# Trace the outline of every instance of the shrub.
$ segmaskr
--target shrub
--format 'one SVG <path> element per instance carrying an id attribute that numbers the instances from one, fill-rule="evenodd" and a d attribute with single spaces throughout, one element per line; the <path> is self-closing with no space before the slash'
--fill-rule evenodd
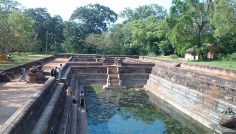
<path id="1" fill-rule="evenodd" d="M 171 59 L 178 59 L 178 56 L 175 54 L 173 54 L 169 56 Z"/>

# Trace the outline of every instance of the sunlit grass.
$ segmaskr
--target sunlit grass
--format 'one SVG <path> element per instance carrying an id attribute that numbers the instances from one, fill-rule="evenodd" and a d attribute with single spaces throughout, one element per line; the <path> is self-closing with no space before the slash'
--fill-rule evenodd
<path id="1" fill-rule="evenodd" d="M 176 59 L 173 59 L 168 56 L 165 57 L 161 56 L 156 56 L 155 58 L 166 60 L 175 61 L 180 61 L 193 64 L 196 64 L 209 66 L 222 68 L 235 69 L 236 69 L 236 62 L 228 61 L 212 60 L 208 59 L 210 60 L 192 60 L 188 61 L 180 58 Z M 165 64 L 163 63 L 161 63 L 161 61 L 155 63 L 161 64 Z"/>
<path id="2" fill-rule="evenodd" d="M 236 69 L 236 62 L 228 61 L 224 61 L 210 60 L 206 60 L 202 61 L 200 60 L 198 61 L 189 61 L 189 63 L 197 64 L 210 66 L 223 68 Z"/>
<path id="3" fill-rule="evenodd" d="M 9 61 L 0 62 L 0 69 L 5 69 L 21 65 L 22 64 L 23 64 L 37 60 L 47 57 L 45 55 L 39 54 L 35 54 L 28 52 L 26 53 L 21 53 L 19 56 L 18 53 L 11 53 L 12 55 L 12 59 L 13 60 Z"/>

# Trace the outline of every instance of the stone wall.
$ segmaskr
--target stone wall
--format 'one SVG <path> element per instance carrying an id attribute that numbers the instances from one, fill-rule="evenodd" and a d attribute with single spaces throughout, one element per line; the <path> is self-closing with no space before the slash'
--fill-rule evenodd
<path id="1" fill-rule="evenodd" d="M 47 104 L 47 102 L 52 94 L 51 95 L 51 91 L 56 85 L 57 84 L 55 78 L 51 77 L 46 81 L 42 87 L 40 87 L 36 93 L 19 109 L 5 122 L 1 128 L 0 134 L 1 133 L 7 134 L 26 133 L 30 133 L 34 127 L 35 124 L 38 119 L 40 114 L 42 113 L 44 108 Z"/>
<path id="2" fill-rule="evenodd" d="M 211 129 L 211 124 L 218 124 L 218 118 L 220 113 L 229 105 L 235 112 L 236 110 L 236 100 L 235 96 L 236 96 L 235 88 L 236 80 L 228 78 L 221 77 L 213 75 L 209 75 L 191 70 L 184 69 L 180 68 L 156 64 L 151 73 L 148 81 L 145 87 L 146 89 L 165 101 L 174 106 L 178 109 L 191 117 Z"/>
<path id="3" fill-rule="evenodd" d="M 168 60 L 157 58 L 145 56 L 140 56 L 139 58 L 140 60 L 144 60 L 157 63 L 159 64 L 163 63 L 169 65 L 174 66 L 182 62 L 178 61 L 174 61 Z"/>
<path id="4" fill-rule="evenodd" d="M 27 70 L 28 69 L 30 68 L 37 63 L 37 61 L 43 61 L 43 64 L 53 60 L 56 58 L 54 56 L 50 56 L 50 57 L 43 58 L 36 61 L 35 61 L 27 63 L 17 66 L 4 70 L 4 72 L 10 72 L 12 74 L 20 73 L 22 66 L 25 66 Z"/>
<path id="5" fill-rule="evenodd" d="M 235 89 L 236 84 L 236 80 L 231 78 L 219 77 L 220 76 L 210 75 L 203 73 L 190 70 L 173 67 L 161 65 L 157 65 L 152 69 L 152 74 L 159 77 L 179 84 L 196 90 L 204 94 L 210 95 L 228 102 L 228 103 L 232 103 L 232 104 L 236 102 L 236 87 Z"/>
<path id="6" fill-rule="evenodd" d="M 183 67 L 196 70 L 201 71 L 209 72 L 217 74 L 225 75 L 229 76 L 236 77 L 236 70 L 232 69 L 231 69 L 216 67 L 209 66 L 203 65 L 194 64 L 183 62 L 181 65 L 181 67 Z"/>
<path id="7" fill-rule="evenodd" d="M 80 66 L 76 67 L 72 67 L 72 72 L 76 75 L 78 80 L 81 85 L 89 86 L 94 85 L 105 85 L 106 83 L 107 77 L 106 72 L 107 74 L 107 67 L 105 66 L 100 66 L 96 67 L 94 66 L 88 67 L 90 66 L 85 67 L 87 66 Z"/>

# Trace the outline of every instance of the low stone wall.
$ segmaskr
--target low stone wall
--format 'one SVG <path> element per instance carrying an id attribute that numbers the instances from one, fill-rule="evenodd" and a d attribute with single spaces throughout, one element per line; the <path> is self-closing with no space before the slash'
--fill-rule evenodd
<path id="1" fill-rule="evenodd" d="M 59 125 L 62 113 L 63 112 L 66 99 L 66 89 L 65 85 L 61 84 L 58 84 L 49 100 L 47 101 L 48 103 L 36 124 L 32 132 L 34 134 L 43 134 L 56 133 L 58 126 Z M 41 108 L 40 106 L 39 108 Z"/>
<path id="2" fill-rule="evenodd" d="M 122 79 L 122 85 L 125 86 L 144 86 L 146 83 L 149 77 L 149 73 L 127 73 L 129 74 L 125 73 L 121 73 L 120 76 L 121 81 Z"/>
<path id="3" fill-rule="evenodd" d="M 85 66 L 89 67 L 96 66 L 102 66 L 103 64 L 104 63 L 94 62 L 78 62 L 74 61 L 76 62 L 68 62 L 68 64 L 72 67 L 74 66 L 78 67 L 76 66 L 82 66 L 80 67 Z"/>
<path id="4" fill-rule="evenodd" d="M 64 111 L 63 112 L 60 121 L 61 119 L 61 123 L 58 127 L 58 129 L 56 133 L 59 134 L 71 134 L 72 117 L 73 113 L 72 106 L 73 103 L 71 103 L 71 96 L 66 96 Z"/>
<path id="5" fill-rule="evenodd" d="M 37 61 L 43 61 L 41 62 L 46 63 L 55 59 L 55 57 L 53 56 L 49 56 L 51 57 L 42 58 L 44 59 L 39 59 L 39 60 L 31 62 L 24 64 L 14 67 L 4 70 L 4 72 L 10 72 L 11 74 L 15 74 L 20 73 L 22 66 L 25 66 L 27 70 L 28 69 L 30 68 L 37 63 Z"/>
<path id="6" fill-rule="evenodd" d="M 139 67 L 135 66 L 137 67 L 134 66 L 134 67 L 123 66 L 125 67 L 121 66 L 123 67 L 118 67 L 119 72 L 120 74 L 125 73 L 135 73 L 133 74 L 138 73 L 151 73 L 152 68 Z"/>
<path id="7" fill-rule="evenodd" d="M 163 59 L 157 58 L 145 56 L 139 56 L 140 61 L 141 60 L 144 60 L 152 62 L 155 62 L 167 64 L 172 66 L 176 66 L 178 64 L 182 62 L 176 61 L 167 60 Z"/>
<path id="8" fill-rule="evenodd" d="M 30 133 L 34 127 L 35 124 L 38 119 L 44 108 L 47 104 L 47 102 L 49 99 L 50 98 L 52 89 L 54 89 L 56 82 L 55 78 L 51 77 L 46 81 L 42 87 L 40 87 L 36 93 L 19 109 L 2 125 L 0 133 L 9 134 L 26 133 Z"/>
<path id="9" fill-rule="evenodd" d="M 83 73 L 90 73 L 88 74 L 97 73 L 107 73 L 107 67 L 101 67 L 103 66 L 97 67 L 81 67 L 79 66 L 75 68 L 72 68 L 74 73 L 82 74 Z"/>
<path id="10" fill-rule="evenodd" d="M 226 75 L 236 77 L 236 70 L 224 68 L 216 67 L 209 66 L 203 65 L 194 64 L 183 62 L 181 65 L 181 67 L 183 67 L 196 70 L 201 71 L 209 72 L 217 74 Z"/>

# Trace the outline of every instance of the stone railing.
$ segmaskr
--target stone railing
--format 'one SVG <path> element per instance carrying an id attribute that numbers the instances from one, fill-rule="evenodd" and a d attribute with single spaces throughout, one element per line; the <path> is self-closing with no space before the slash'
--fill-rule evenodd
<path id="1" fill-rule="evenodd" d="M 1 128 L 0 133 L 5 133 L 9 134 L 18 133 L 27 133 L 31 132 L 35 124 L 35 121 L 38 120 L 40 113 L 42 113 L 44 108 L 47 104 L 46 102 L 48 101 L 51 95 L 51 93 L 50 93 L 55 87 L 57 83 L 56 82 L 55 78 L 51 77 L 46 81 L 42 87 L 40 87 L 36 93 L 19 109 L 3 124 Z"/>

